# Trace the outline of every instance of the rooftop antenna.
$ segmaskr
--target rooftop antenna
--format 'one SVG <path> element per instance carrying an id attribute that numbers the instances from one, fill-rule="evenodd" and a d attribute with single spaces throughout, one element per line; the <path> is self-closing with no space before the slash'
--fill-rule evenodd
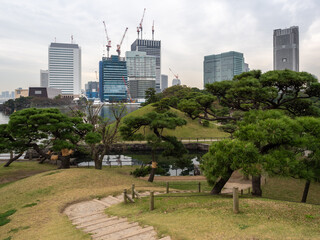
<path id="1" fill-rule="evenodd" d="M 73 35 L 71 35 L 71 42 L 73 45 Z"/>
<path id="2" fill-rule="evenodd" d="M 54 41 L 56 44 L 56 37 L 53 39 L 55 39 Z"/>

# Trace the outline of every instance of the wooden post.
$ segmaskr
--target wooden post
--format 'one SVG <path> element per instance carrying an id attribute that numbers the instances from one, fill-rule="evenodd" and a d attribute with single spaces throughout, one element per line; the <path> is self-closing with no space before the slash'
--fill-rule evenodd
<path id="1" fill-rule="evenodd" d="M 127 202 L 127 191 L 125 188 L 123 192 L 124 201 L 125 205 Z"/>
<path id="2" fill-rule="evenodd" d="M 201 182 L 199 182 L 198 185 L 198 191 L 200 194 L 201 190 Z"/>
<path id="3" fill-rule="evenodd" d="M 154 193 L 152 190 L 150 193 L 150 211 L 154 210 Z"/>
<path id="4" fill-rule="evenodd" d="M 132 199 L 136 198 L 135 197 L 135 184 L 132 184 Z"/>
<path id="5" fill-rule="evenodd" d="M 241 197 L 243 194 L 243 189 L 241 189 Z"/>
<path id="6" fill-rule="evenodd" d="M 239 201 L 238 192 L 238 188 L 235 188 L 234 186 L 233 191 L 233 211 L 235 214 L 239 213 Z"/>
<path id="7" fill-rule="evenodd" d="M 169 182 L 166 182 L 166 192 L 168 195 L 169 191 Z"/>

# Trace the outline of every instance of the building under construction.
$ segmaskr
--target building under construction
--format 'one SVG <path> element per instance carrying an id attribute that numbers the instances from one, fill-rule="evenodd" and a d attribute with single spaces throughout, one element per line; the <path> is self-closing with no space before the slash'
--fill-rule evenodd
<path id="1" fill-rule="evenodd" d="M 111 55 L 111 57 L 103 57 L 99 64 L 99 94 L 101 102 L 127 102 L 127 68 L 125 59 L 120 57 L 116 55 Z"/>

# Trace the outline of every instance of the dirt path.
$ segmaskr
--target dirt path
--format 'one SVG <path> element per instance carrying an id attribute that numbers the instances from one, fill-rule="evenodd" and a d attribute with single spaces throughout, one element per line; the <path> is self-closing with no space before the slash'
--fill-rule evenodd
<path id="1" fill-rule="evenodd" d="M 152 226 L 148 226 L 142 227 L 136 222 L 130 222 L 125 218 L 113 217 L 109 216 L 104 213 L 105 208 L 109 207 L 114 204 L 117 204 L 123 201 L 123 194 L 115 197 L 109 196 L 100 200 L 96 199 L 89 201 L 82 202 L 71 205 L 66 208 L 64 212 L 69 218 L 76 227 L 77 228 L 91 234 L 92 239 L 103 240 L 101 239 L 124 240 L 154 240 L 158 239 L 157 234 Z M 161 238 L 161 240 L 168 240 L 172 239 L 169 236 Z M 141 194 L 142 197 L 150 194 L 146 192 Z"/>

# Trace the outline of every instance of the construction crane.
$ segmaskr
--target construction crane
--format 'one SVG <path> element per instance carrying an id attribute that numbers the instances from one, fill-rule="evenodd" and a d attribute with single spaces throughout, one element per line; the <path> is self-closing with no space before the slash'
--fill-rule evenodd
<path id="1" fill-rule="evenodd" d="M 178 74 L 175 74 L 171 69 L 170 67 L 169 69 L 172 73 L 176 79 L 179 79 Z"/>
<path id="2" fill-rule="evenodd" d="M 152 32 L 152 40 L 154 40 L 154 21 L 153 19 Z"/>
<path id="3" fill-rule="evenodd" d="M 107 56 L 109 59 L 109 53 L 111 46 L 111 40 L 110 40 L 108 35 L 106 25 L 104 20 L 103 22 L 105 31 L 107 42 L 106 46 L 107 52 Z"/>
<path id="4" fill-rule="evenodd" d="M 142 32 L 143 28 L 142 25 L 145 13 L 146 9 L 145 7 L 143 13 L 143 14 L 140 22 L 138 27 L 137 28 L 138 40 L 139 38 L 139 34 L 141 30 L 141 40 L 142 38 Z"/>
<path id="5" fill-rule="evenodd" d="M 121 46 L 125 37 L 126 33 L 128 29 L 128 27 L 126 27 L 125 31 L 121 40 L 120 44 L 117 45 L 117 50 L 116 50 L 118 54 L 119 58 L 120 57 L 121 51 Z"/>
<path id="6" fill-rule="evenodd" d="M 131 97 L 131 95 L 129 89 L 125 80 L 124 76 L 122 76 L 123 81 L 127 91 L 131 104 L 133 101 Z"/>

